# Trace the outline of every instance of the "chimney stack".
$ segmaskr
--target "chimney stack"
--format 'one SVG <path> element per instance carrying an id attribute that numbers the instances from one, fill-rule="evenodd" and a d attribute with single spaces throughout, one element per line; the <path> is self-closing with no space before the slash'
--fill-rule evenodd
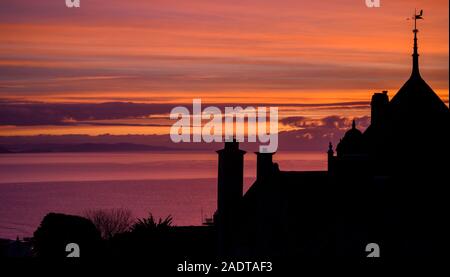
<path id="1" fill-rule="evenodd" d="M 263 181 L 267 179 L 268 178 L 270 178 L 273 173 L 274 169 L 274 166 L 273 162 L 272 157 L 275 153 L 268 153 L 254 152 L 257 156 L 257 180 L 259 181 Z"/>
<path id="2" fill-rule="evenodd" d="M 383 125 L 385 121 L 385 119 L 387 115 L 389 100 L 389 98 L 387 94 L 389 92 L 385 91 L 384 91 L 380 93 L 374 93 L 372 97 L 371 104 L 371 124 L 375 126 Z"/>

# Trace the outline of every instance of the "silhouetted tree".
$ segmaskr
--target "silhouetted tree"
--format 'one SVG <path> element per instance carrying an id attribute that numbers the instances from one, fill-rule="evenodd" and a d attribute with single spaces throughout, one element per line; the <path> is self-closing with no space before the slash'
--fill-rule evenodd
<path id="1" fill-rule="evenodd" d="M 172 225 L 172 216 L 157 219 L 150 213 L 148 217 L 139 219 L 130 227 L 129 231 L 114 236 L 109 242 L 112 256 L 124 258 L 135 257 L 153 257 L 157 256 L 160 258 L 164 256 L 167 257 L 174 254 L 174 228 Z"/>
<path id="2" fill-rule="evenodd" d="M 131 232 L 135 233 L 136 232 L 140 232 L 151 231 L 160 230 L 160 231 L 168 229 L 172 224 L 172 218 L 169 214 L 165 219 L 160 218 L 157 222 L 151 213 L 150 213 L 148 218 L 146 218 L 138 219 L 136 223 L 134 223 L 131 227 Z"/>
<path id="3" fill-rule="evenodd" d="M 39 257 L 54 258 L 61 258 L 67 256 L 66 247 L 69 243 L 77 243 L 80 249 L 80 257 L 96 257 L 101 248 L 101 237 L 99 232 L 91 221 L 88 219 L 78 216 L 53 213 L 50 213 L 45 216 L 40 225 L 34 233 L 33 240 L 33 250 L 35 255 Z"/>
<path id="4" fill-rule="evenodd" d="M 125 232 L 129 230 L 134 220 L 133 220 L 131 211 L 126 209 L 101 209 L 97 210 L 88 210 L 84 213 L 85 217 L 92 221 L 93 223 L 100 232 L 102 238 L 108 240 L 117 234 Z"/>

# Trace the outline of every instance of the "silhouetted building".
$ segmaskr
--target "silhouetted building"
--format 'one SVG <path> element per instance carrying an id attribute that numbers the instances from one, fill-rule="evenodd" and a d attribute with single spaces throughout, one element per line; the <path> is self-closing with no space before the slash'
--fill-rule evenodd
<path id="1" fill-rule="evenodd" d="M 272 176 L 273 176 L 275 168 L 275 166 L 272 158 L 275 153 L 266 153 L 256 152 L 257 158 L 257 180 L 261 181 L 266 180 Z"/>
<path id="2" fill-rule="evenodd" d="M 293 172 L 281 171 L 272 159 L 274 153 L 257 153 L 257 180 L 242 197 L 243 163 L 244 151 L 240 150 L 237 142 L 225 142 L 225 149 L 219 151 L 218 209 L 215 219 L 221 244 L 219 254 L 227 256 L 248 256 L 252 257 L 279 256 L 367 256 L 366 246 L 373 242 L 380 246 L 383 257 L 412 256 L 431 256 L 437 254 L 446 235 L 442 226 L 447 208 L 444 191 L 449 163 L 448 131 L 450 110 L 421 77 L 419 70 L 419 59 L 417 37 L 418 30 L 414 28 L 413 66 L 410 78 L 389 102 L 388 91 L 373 94 L 371 104 L 371 125 L 363 132 L 359 131 L 355 120 L 338 144 L 335 152 L 330 142 L 328 149 L 328 171 L 308 172 Z"/>
<path id="3" fill-rule="evenodd" d="M 388 91 L 384 91 L 381 93 L 376 93 L 372 96 L 371 105 L 371 125 L 379 125 L 381 126 L 385 124 L 387 119 L 388 107 L 389 104 Z"/>
<path id="4" fill-rule="evenodd" d="M 414 29 L 413 63 L 411 76 L 390 102 L 386 91 L 372 95 L 371 108 L 371 124 L 363 134 L 356 129 L 354 122 L 352 129 L 348 131 L 336 148 L 337 157 L 329 157 L 329 161 L 335 170 L 334 174 L 339 174 L 339 171 L 349 169 L 344 163 L 349 163 L 349 159 L 358 160 L 359 164 L 370 164 L 371 175 L 394 175 L 401 174 L 403 170 L 410 171 L 415 169 L 422 171 L 439 173 L 438 168 L 443 169 L 441 160 L 448 158 L 446 143 L 448 139 L 449 109 L 445 104 L 422 78 L 419 69 L 419 60 L 417 36 L 418 30 Z M 426 165 L 422 162 L 427 159 Z"/>
<path id="5" fill-rule="evenodd" d="M 214 217 L 217 224 L 218 242 L 218 250 L 227 252 L 225 249 L 229 246 L 232 239 L 232 231 L 235 227 L 236 223 L 235 219 L 240 210 L 240 208 L 243 192 L 243 172 L 245 151 L 239 149 L 239 143 L 233 137 L 233 140 L 225 143 L 225 148 L 217 151 L 219 157 L 218 170 L 218 195 L 217 202 L 218 208 Z"/>

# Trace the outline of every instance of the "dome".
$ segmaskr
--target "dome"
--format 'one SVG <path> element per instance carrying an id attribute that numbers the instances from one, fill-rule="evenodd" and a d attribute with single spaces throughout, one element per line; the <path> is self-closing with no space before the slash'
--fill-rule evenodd
<path id="1" fill-rule="evenodd" d="M 344 136 L 338 144 L 336 149 L 338 157 L 339 156 L 357 155 L 362 154 L 363 150 L 363 135 L 361 131 L 356 128 L 356 124 L 354 119 L 353 121 L 352 126 L 352 128 L 346 132 Z"/>
<path id="2" fill-rule="evenodd" d="M 354 119 L 352 123 L 352 127 L 349 131 L 348 130 L 344 136 L 344 139 L 346 139 L 350 141 L 358 140 L 361 139 L 362 133 L 361 131 L 356 128 L 356 124 Z"/>

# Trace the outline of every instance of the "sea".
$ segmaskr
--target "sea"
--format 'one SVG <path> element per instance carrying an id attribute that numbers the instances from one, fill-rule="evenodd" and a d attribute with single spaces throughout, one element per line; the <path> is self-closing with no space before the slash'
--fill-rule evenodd
<path id="1" fill-rule="evenodd" d="M 81 215 L 90 210 L 103 209 L 125 209 L 131 211 L 133 218 L 145 218 L 151 213 L 155 218 L 171 216 L 176 226 L 201 225 L 204 220 L 213 216 L 217 205 L 217 154 L 213 152 L 177 152 L 165 151 L 159 152 L 52 153 L 0 154 L 0 238 L 13 239 L 31 237 L 45 215 L 50 212 Z M 278 163 L 281 170 L 326 170 L 326 152 L 279 152 L 274 157 L 274 161 Z M 244 176 L 244 192 L 253 184 L 256 174 L 256 156 L 250 153 L 245 156 Z"/>

